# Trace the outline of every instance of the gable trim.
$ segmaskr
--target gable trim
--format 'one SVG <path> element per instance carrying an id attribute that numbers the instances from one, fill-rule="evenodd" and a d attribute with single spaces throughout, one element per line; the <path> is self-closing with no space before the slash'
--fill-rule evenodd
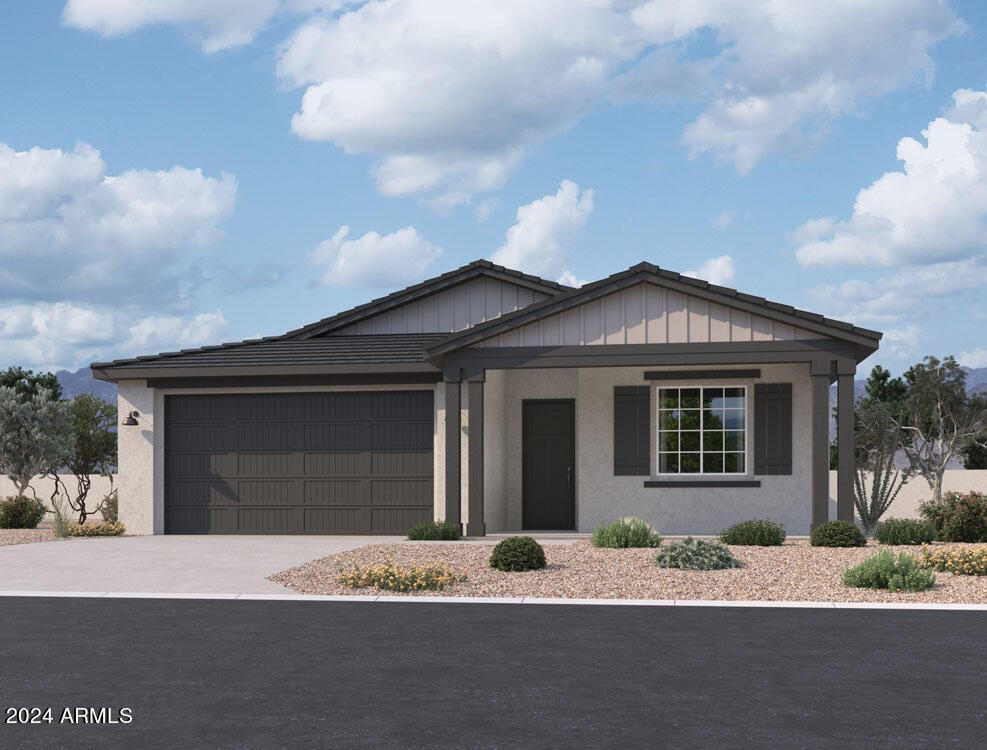
<path id="1" fill-rule="evenodd" d="M 462 348 L 593 301 L 641 283 L 648 283 L 676 292 L 737 309 L 814 332 L 826 337 L 848 342 L 866 350 L 868 354 L 876 350 L 882 334 L 808 312 L 722 287 L 717 287 L 645 264 L 641 264 L 609 278 L 534 304 L 522 309 L 456 334 L 428 349 L 427 356 L 434 357 Z"/>

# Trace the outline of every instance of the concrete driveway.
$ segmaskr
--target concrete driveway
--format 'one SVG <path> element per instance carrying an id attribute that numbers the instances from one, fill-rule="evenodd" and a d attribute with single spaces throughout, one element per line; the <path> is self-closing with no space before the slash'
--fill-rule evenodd
<path id="1" fill-rule="evenodd" d="M 159 536 L 76 539 L 64 541 L 0 546 L 0 592 L 100 592 L 230 594 L 291 594 L 290 590 L 264 579 L 267 575 L 320 557 L 370 544 L 402 542 L 403 536 Z"/>

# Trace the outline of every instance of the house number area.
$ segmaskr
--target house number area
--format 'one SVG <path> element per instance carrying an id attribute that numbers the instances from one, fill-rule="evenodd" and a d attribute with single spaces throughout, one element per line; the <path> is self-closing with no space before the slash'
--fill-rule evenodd
<path id="1" fill-rule="evenodd" d="M 125 707 L 121 708 L 101 707 L 66 707 L 58 709 L 50 707 L 7 707 L 5 711 L 5 724 L 81 724 L 96 725 L 129 724 L 133 721 L 133 714 L 132 709 Z"/>

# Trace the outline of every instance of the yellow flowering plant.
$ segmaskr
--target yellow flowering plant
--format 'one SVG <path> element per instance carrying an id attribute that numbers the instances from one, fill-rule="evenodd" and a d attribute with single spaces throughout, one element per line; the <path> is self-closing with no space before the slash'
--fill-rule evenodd
<path id="1" fill-rule="evenodd" d="M 342 584 L 352 588 L 367 588 L 403 592 L 418 590 L 443 590 L 454 583 L 468 580 L 465 574 L 440 561 L 435 561 L 425 566 L 400 566 L 391 561 L 362 568 L 355 563 L 349 570 L 341 569 L 337 581 Z"/>
<path id="2" fill-rule="evenodd" d="M 923 544 L 921 554 L 921 566 L 942 572 L 949 572 L 959 575 L 987 575 L 987 546 L 981 546 L 965 548 L 961 547 L 945 547 L 933 549 L 929 545 Z"/>

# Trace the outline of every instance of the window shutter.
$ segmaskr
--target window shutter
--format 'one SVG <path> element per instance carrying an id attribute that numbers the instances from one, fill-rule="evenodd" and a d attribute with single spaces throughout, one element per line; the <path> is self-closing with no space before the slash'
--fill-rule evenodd
<path id="1" fill-rule="evenodd" d="M 754 414 L 754 475 L 792 475 L 792 383 L 757 383 L 755 387 Z"/>
<path id="2" fill-rule="evenodd" d="M 616 386 L 614 390 L 614 475 L 650 475 L 650 386 Z"/>

